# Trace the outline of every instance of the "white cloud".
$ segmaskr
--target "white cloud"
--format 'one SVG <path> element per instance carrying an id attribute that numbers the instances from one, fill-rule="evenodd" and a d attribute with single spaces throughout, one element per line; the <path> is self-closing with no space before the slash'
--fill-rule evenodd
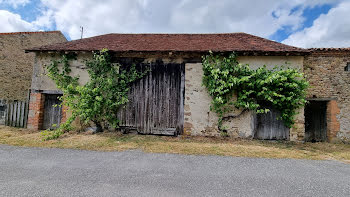
<path id="1" fill-rule="evenodd" d="M 43 10 L 41 14 L 41 15 L 38 16 L 35 21 L 32 22 L 32 24 L 37 28 L 35 29 L 47 28 L 45 29 L 50 29 L 54 28 L 53 11 L 51 10 Z"/>
<path id="2" fill-rule="evenodd" d="M 321 15 L 318 19 L 315 20 L 312 26 L 303 30 L 290 35 L 288 39 L 284 40 L 283 43 L 284 43 L 301 47 L 350 47 L 350 2 L 347 1 L 340 4 L 333 8 L 326 14 Z"/>
<path id="3" fill-rule="evenodd" d="M 37 7 L 43 12 L 32 22 L 27 22 L 21 19 L 19 15 L 7 12 L 5 17 L 0 17 L 0 31 L 35 30 L 56 28 L 67 34 L 73 39 L 80 39 L 80 26 L 84 26 L 84 37 L 88 37 L 108 33 L 205 33 L 228 32 L 245 32 L 268 38 L 282 28 L 287 27 L 293 32 L 301 28 L 305 19 L 303 15 L 303 10 L 308 7 L 313 7 L 317 5 L 328 4 L 339 5 L 332 9 L 328 14 L 317 19 L 312 27 L 293 34 L 284 42 L 292 45 L 305 46 L 310 46 L 314 43 L 337 44 L 337 41 L 332 42 L 328 40 L 337 38 L 344 39 L 347 33 L 349 12 L 348 3 L 338 4 L 342 2 L 350 2 L 346 0 L 266 0 L 262 1 L 252 0 L 241 1 L 237 0 L 222 0 L 218 1 L 208 0 L 108 0 L 101 1 L 91 0 L 41 0 L 41 4 Z M 26 4 L 27 0 L 19 0 L 17 6 Z M 16 2 L 13 0 L 0 0 L 1 2 Z M 346 23 L 347 27 L 343 27 L 342 23 Z"/>
<path id="4" fill-rule="evenodd" d="M 34 26 L 32 24 L 25 21 L 21 19 L 21 16 L 17 14 L 15 14 L 5 10 L 0 10 L 0 32 L 6 32 L 25 31 L 29 31 L 34 30 Z"/>
<path id="5" fill-rule="evenodd" d="M 84 26 L 86 36 L 90 36 L 112 32 L 131 32 L 135 33 L 144 32 L 230 32 L 245 32 L 267 37 L 271 35 L 283 26 L 289 26 L 293 29 L 298 29 L 304 20 L 301 10 L 291 13 L 292 8 L 298 5 L 302 7 L 313 6 L 325 1 L 313 0 L 283 0 L 281 1 L 269 0 L 260 1 L 252 0 L 241 1 L 237 0 L 222 0 L 218 1 L 206 0 L 183 0 L 179 1 L 169 0 L 106 0 L 102 2 L 93 0 L 42 0 L 42 2 L 48 9 L 52 10 L 52 19 L 56 24 L 58 29 L 68 33 L 72 39 L 76 39 L 80 37 L 79 27 Z M 275 13 L 277 17 L 273 17 L 271 13 Z"/>
<path id="6" fill-rule="evenodd" d="M 51 28 L 53 27 L 52 13 L 53 12 L 49 10 L 43 12 L 42 15 L 38 16 L 36 20 L 31 22 L 28 22 L 22 19 L 20 15 L 18 14 L 13 13 L 6 10 L 0 10 L 0 32 L 9 32 L 30 31 L 40 31 L 44 29 Z"/>
<path id="7" fill-rule="evenodd" d="M 130 1 L 124 0 L 120 1 L 110 0 L 103 1 L 103 3 L 98 3 L 94 0 L 77 0 L 73 1 L 63 0 L 65 1 L 57 0 L 42 0 L 43 4 L 49 8 L 52 12 L 52 20 L 55 22 L 58 29 L 69 34 L 71 38 L 76 39 L 80 37 L 80 26 L 84 26 L 84 36 L 91 36 L 113 32 L 138 32 L 137 28 L 142 25 L 143 19 L 142 14 L 146 12 L 143 9 L 144 1 Z"/>

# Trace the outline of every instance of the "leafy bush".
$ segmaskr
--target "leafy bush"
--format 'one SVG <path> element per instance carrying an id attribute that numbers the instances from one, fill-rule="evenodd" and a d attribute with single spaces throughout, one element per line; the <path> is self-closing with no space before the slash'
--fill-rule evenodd
<path id="1" fill-rule="evenodd" d="M 61 60 L 53 60 L 51 64 L 47 66 L 48 76 L 56 83 L 57 87 L 63 91 L 63 96 L 60 98 L 63 100 L 63 104 L 67 106 L 72 113 L 65 123 L 61 124 L 59 130 L 64 131 L 70 130 L 72 122 L 78 117 L 83 123 L 87 124 L 91 122 L 94 122 L 98 129 L 98 131 L 102 131 L 102 127 L 103 123 L 107 123 L 113 127 L 118 127 L 119 121 L 117 117 L 117 110 L 128 102 L 128 92 L 133 82 L 143 77 L 148 71 L 142 72 L 137 71 L 135 64 L 124 67 L 118 63 L 112 63 L 112 57 L 106 48 L 98 52 L 94 53 L 91 60 L 86 61 L 86 66 L 90 79 L 86 84 L 82 85 L 78 84 L 79 76 L 70 76 L 71 70 L 69 62 L 76 57 L 68 54 L 63 55 Z M 62 68 L 59 67 L 61 64 Z"/>
<path id="2" fill-rule="evenodd" d="M 236 54 L 232 53 L 227 57 L 220 54 L 215 54 L 211 53 L 203 57 L 203 69 L 204 73 L 203 80 L 203 85 L 207 88 L 209 93 L 212 98 L 212 104 L 210 109 L 218 114 L 219 118 L 219 129 L 221 129 L 222 121 L 224 114 L 233 110 L 233 107 L 253 110 L 258 113 L 266 113 L 270 110 L 259 105 L 259 101 L 264 101 L 281 112 L 281 118 L 286 126 L 290 128 L 294 123 L 294 118 L 297 113 L 295 110 L 305 105 L 306 101 L 306 90 L 308 86 L 308 82 L 304 79 L 303 74 L 296 69 L 290 68 L 276 67 L 272 70 L 267 69 L 266 66 L 261 67 L 256 70 L 250 69 L 249 65 L 243 65 L 238 63 Z M 235 93 L 237 96 L 237 101 L 232 99 Z"/>
<path id="3" fill-rule="evenodd" d="M 45 141 L 59 138 L 60 136 L 64 134 L 64 132 L 60 129 L 56 129 L 54 130 L 45 130 L 40 133 L 41 135 L 42 140 Z"/>

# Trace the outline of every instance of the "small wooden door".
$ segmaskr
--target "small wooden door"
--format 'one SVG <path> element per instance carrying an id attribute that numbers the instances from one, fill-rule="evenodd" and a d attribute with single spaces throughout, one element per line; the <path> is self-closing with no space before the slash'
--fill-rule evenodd
<path id="1" fill-rule="evenodd" d="M 327 101 L 309 101 L 309 102 L 305 107 L 305 141 L 310 141 L 315 142 L 326 141 L 327 139 L 327 124 L 326 115 L 327 105 Z"/>
<path id="2" fill-rule="evenodd" d="M 60 95 L 61 96 L 63 95 L 53 94 L 45 94 L 44 114 L 43 130 L 44 129 L 52 129 L 57 128 L 60 124 L 62 116 L 62 107 L 60 106 L 61 102 L 59 99 Z"/>
<path id="3" fill-rule="evenodd" d="M 177 135 L 182 133 L 183 129 L 183 125 L 184 85 L 184 64 L 180 64 L 157 62 L 158 63 L 146 64 L 138 64 L 138 68 L 143 70 L 150 69 L 147 75 L 133 84 L 129 93 L 129 101 L 125 107 L 117 113 L 120 121 L 121 121 L 120 126 L 126 128 L 136 130 L 141 134 Z"/>
<path id="4" fill-rule="evenodd" d="M 289 128 L 285 126 L 283 120 L 280 120 L 280 112 L 277 110 L 270 107 L 268 107 L 271 111 L 265 114 L 257 114 L 257 125 L 255 135 L 254 137 L 257 139 L 268 140 L 288 140 L 289 138 Z"/>

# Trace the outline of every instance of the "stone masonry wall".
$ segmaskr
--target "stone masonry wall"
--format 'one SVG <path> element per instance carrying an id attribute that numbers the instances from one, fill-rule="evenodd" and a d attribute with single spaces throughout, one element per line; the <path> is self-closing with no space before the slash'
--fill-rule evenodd
<path id="1" fill-rule="evenodd" d="M 184 113 L 184 134 L 187 135 L 217 136 L 221 133 L 218 132 L 217 125 L 218 118 L 216 114 L 210 110 L 211 99 L 206 89 L 202 84 L 202 80 L 203 72 L 201 63 L 196 63 L 192 64 L 185 64 L 185 90 Z"/>
<path id="2" fill-rule="evenodd" d="M 317 52 L 317 51 L 304 58 L 304 70 L 307 78 L 310 84 L 310 87 L 308 91 L 308 97 L 314 99 L 322 99 L 329 100 L 327 107 L 327 134 L 331 142 L 336 137 L 337 139 L 349 141 L 350 139 L 350 71 L 344 71 L 345 66 L 350 62 L 350 51 L 335 52 L 337 51 Z"/>
<path id="3" fill-rule="evenodd" d="M 33 71 L 31 89 L 34 90 L 38 90 L 43 91 L 47 90 L 52 91 L 59 91 L 54 81 L 50 79 L 47 75 L 47 71 L 45 67 L 51 64 L 52 60 L 59 60 L 62 58 L 60 53 L 36 53 L 34 67 Z M 70 60 L 71 76 L 79 76 L 79 84 L 85 84 L 89 80 L 89 76 L 84 62 L 92 57 L 92 53 L 79 53 L 76 60 Z"/>
<path id="4" fill-rule="evenodd" d="M 34 60 L 34 53 L 25 53 L 25 49 L 39 46 L 67 41 L 61 32 L 54 31 L 56 32 L 33 32 L 11 33 L 0 33 L 0 99 L 13 100 L 22 100 L 26 99 L 28 91 L 31 87 L 32 75 Z"/>

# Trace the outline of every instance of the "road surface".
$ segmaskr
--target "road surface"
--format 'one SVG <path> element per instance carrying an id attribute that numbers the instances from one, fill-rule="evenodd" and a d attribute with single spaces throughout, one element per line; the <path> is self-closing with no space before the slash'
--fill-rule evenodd
<path id="1" fill-rule="evenodd" d="M 320 161 L 285 159 L 238 158 L 234 157 L 181 155 L 173 154 L 162 154 L 144 153 L 140 151 L 110 152 L 101 152 L 63 149 L 29 148 L 0 145 L 0 196 L 132 196 L 340 196 L 350 196 L 350 165 L 334 161 Z"/>

